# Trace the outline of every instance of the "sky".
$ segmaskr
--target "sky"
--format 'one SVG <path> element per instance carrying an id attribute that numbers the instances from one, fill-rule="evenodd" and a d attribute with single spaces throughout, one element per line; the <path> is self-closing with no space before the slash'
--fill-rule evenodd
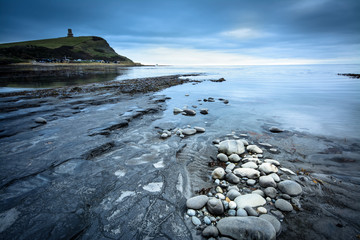
<path id="1" fill-rule="evenodd" d="M 105 38 L 118 54 L 126 56 L 136 62 L 147 64 L 194 65 L 254 65 L 289 64 L 360 64 L 360 0 L 216 0 L 70 0 L 0 0 L 0 43 L 52 38 L 66 36 L 68 27 L 72 29 L 75 36 L 99 36 Z"/>

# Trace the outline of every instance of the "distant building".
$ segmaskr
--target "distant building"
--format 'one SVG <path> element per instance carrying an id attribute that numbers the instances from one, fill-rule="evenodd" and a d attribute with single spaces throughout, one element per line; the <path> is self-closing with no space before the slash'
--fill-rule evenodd
<path id="1" fill-rule="evenodd" d="M 73 37 L 72 29 L 68 29 L 68 32 L 67 37 Z"/>

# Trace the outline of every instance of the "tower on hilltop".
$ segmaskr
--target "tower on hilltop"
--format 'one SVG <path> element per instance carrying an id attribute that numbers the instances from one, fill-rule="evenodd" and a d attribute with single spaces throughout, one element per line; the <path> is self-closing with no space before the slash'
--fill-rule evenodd
<path id="1" fill-rule="evenodd" d="M 68 32 L 67 37 L 73 37 L 72 29 L 68 29 Z"/>

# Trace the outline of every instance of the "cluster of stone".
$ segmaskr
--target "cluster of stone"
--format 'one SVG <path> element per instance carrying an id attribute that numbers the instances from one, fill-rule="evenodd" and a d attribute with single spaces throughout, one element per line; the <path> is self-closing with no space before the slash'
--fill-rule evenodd
<path id="1" fill-rule="evenodd" d="M 172 135 L 176 135 L 180 137 L 180 138 L 184 138 L 186 136 L 195 135 L 193 134 L 199 133 L 203 133 L 206 131 L 205 128 L 196 126 L 192 128 L 191 127 L 189 124 L 187 127 L 183 128 L 176 128 L 170 131 L 168 130 L 163 130 L 160 134 L 160 138 L 165 139 L 172 136 Z"/>
<path id="2" fill-rule="evenodd" d="M 224 163 L 224 167 L 218 167 L 213 170 L 211 174 L 214 184 L 214 186 L 207 195 L 201 195 L 193 197 L 187 200 L 186 205 L 188 209 L 187 216 L 191 218 L 193 224 L 202 230 L 202 235 L 207 238 L 216 238 L 220 236 L 230 237 L 236 239 L 274 239 L 281 233 L 281 222 L 284 217 L 284 213 L 294 211 L 293 205 L 300 209 L 300 196 L 302 192 L 302 188 L 297 182 L 290 180 L 289 174 L 294 174 L 294 172 L 285 168 L 280 168 L 280 161 L 272 159 L 263 159 L 263 151 L 258 145 L 249 145 L 247 141 L 243 139 L 225 140 L 224 141 L 214 140 L 213 143 L 217 146 L 218 150 L 217 160 Z M 264 146 L 268 144 L 263 143 Z"/>

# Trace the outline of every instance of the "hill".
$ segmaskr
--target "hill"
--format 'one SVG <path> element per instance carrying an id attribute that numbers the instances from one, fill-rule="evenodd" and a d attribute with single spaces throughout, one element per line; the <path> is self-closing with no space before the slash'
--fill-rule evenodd
<path id="1" fill-rule="evenodd" d="M 78 59 L 87 60 L 101 60 L 114 62 L 115 61 L 125 64 L 134 65 L 133 61 L 126 57 L 118 54 L 112 49 L 104 38 L 93 36 L 85 36 L 83 37 L 66 37 L 20 42 L 0 44 L 0 64 L 4 64 L 22 62 L 27 62 L 30 60 L 37 60 L 44 59 L 56 61 L 67 59 L 74 60 Z"/>

